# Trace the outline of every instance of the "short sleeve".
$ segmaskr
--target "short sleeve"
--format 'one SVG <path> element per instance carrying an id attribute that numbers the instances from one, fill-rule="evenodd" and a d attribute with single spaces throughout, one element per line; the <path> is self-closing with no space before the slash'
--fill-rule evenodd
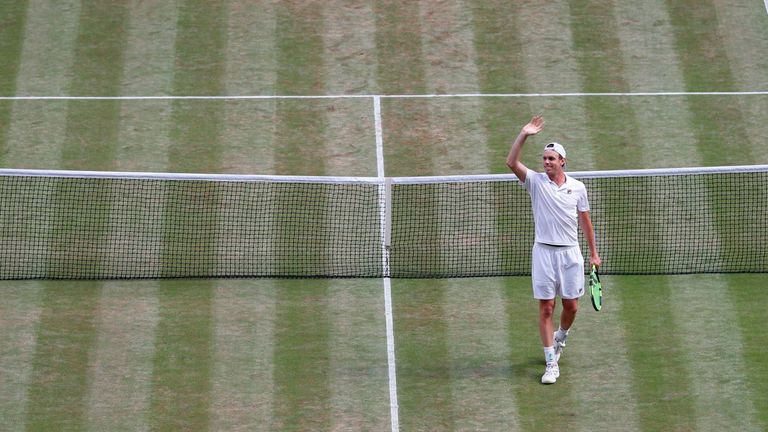
<path id="1" fill-rule="evenodd" d="M 586 212 L 590 210 L 590 207 L 587 194 L 586 188 L 582 186 L 579 198 L 577 202 L 577 210 L 581 212 Z"/>
<path id="2" fill-rule="evenodd" d="M 535 178 L 536 172 L 530 169 L 528 169 L 526 173 L 526 176 L 525 181 L 521 181 L 518 179 L 520 185 L 528 191 L 530 192 L 531 188 L 531 186 L 535 180 Z"/>

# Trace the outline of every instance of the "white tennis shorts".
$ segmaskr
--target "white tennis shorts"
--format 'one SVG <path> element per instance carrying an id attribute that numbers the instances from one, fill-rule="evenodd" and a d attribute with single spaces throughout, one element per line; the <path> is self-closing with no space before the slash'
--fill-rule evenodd
<path id="1" fill-rule="evenodd" d="M 559 296 L 564 299 L 575 299 L 581 297 L 584 293 L 584 259 L 578 246 L 557 247 L 534 242 L 532 258 L 532 279 L 534 298 L 541 300 L 549 300 Z"/>

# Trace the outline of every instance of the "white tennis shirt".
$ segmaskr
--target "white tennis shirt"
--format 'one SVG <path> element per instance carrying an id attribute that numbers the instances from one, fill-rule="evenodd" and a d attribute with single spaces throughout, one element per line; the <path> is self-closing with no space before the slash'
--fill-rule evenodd
<path id="1" fill-rule="evenodd" d="M 583 183 L 567 175 L 565 183 L 560 186 L 550 180 L 546 173 L 539 173 L 529 169 L 527 172 L 525 181 L 520 184 L 527 190 L 531 197 L 535 228 L 535 242 L 553 245 L 572 246 L 578 245 L 578 211 L 589 211 L 589 205 L 586 188 Z"/>

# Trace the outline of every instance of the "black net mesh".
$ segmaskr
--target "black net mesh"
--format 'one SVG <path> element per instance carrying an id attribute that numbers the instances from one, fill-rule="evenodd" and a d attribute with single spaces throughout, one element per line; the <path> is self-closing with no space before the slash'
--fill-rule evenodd
<path id="1" fill-rule="evenodd" d="M 391 191 L 391 246 L 385 255 L 382 245 L 383 187 L 375 182 L 294 182 L 113 178 L 1 175 L 0 180 L 0 279 L 88 279 L 198 277 L 403 277 L 433 278 L 516 275 L 529 275 L 534 230 L 528 193 L 514 180 L 469 180 L 422 183 L 395 182 Z M 768 272 L 768 171 L 585 178 L 604 274 L 655 274 Z M 589 251 L 582 238 L 582 253 Z"/>

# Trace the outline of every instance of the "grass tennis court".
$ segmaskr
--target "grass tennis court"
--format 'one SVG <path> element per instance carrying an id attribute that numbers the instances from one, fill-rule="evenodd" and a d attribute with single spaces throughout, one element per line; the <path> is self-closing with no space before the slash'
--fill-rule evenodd
<path id="1" fill-rule="evenodd" d="M 0 166 L 10 168 L 356 176 L 377 176 L 373 95 L 443 95 L 447 97 L 381 97 L 384 163 L 387 176 L 507 173 L 504 161 L 510 141 L 534 112 L 544 114 L 547 128 L 525 147 L 524 164 L 537 167 L 538 145 L 555 139 L 568 147 L 570 171 L 768 164 L 764 138 L 768 135 L 768 12 L 761 1 L 419 1 L 262 1 L 256 2 L 30 0 L 0 3 Z M 383 287 L 377 279 L 307 280 L 226 279 L 222 280 L 72 281 L 2 281 L 0 290 L 0 430 L 392 430 Z M 768 339 L 760 315 L 768 307 L 766 274 L 605 277 L 606 305 L 598 315 L 584 302 L 554 387 L 539 385 L 543 364 L 529 277 L 392 281 L 392 293 L 399 430 L 538 430 L 555 425 L 563 430 L 765 430 L 768 426 Z M 235 99 L 251 95 L 340 96 L 322 99 Z M 229 99 L 145 99 L 160 96 L 233 96 Z M 79 96 L 126 96 L 130 99 L 84 99 Z"/>

